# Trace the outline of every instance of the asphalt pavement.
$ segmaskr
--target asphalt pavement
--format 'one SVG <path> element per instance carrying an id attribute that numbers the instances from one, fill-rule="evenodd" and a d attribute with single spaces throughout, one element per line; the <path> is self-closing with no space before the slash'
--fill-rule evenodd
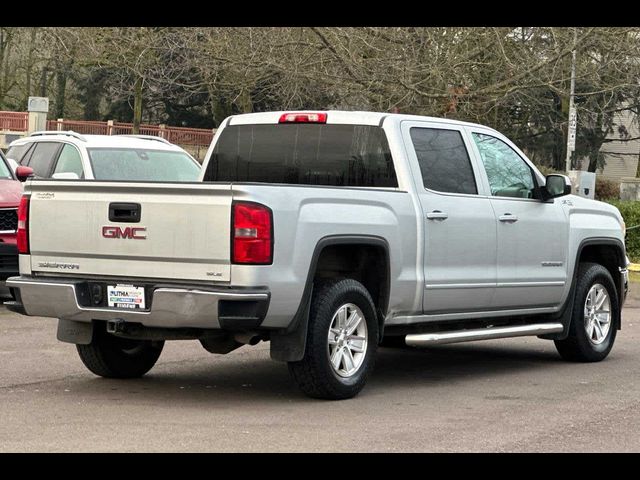
<path id="1" fill-rule="evenodd" d="M 607 360 L 593 365 L 562 362 L 551 342 L 530 337 L 438 346 L 422 350 L 380 349 L 376 368 L 363 392 L 354 399 L 337 402 L 313 400 L 302 395 L 288 375 L 286 364 L 270 361 L 267 343 L 243 347 L 227 355 L 211 355 L 195 341 L 168 342 L 156 367 L 141 380 L 112 380 L 95 377 L 81 364 L 74 346 L 56 341 L 56 320 L 21 316 L 0 307 L 0 452 L 365 452 L 520 452 L 552 451 L 569 452 L 640 452 L 640 284 L 634 284 L 623 312 L 623 327 Z"/>

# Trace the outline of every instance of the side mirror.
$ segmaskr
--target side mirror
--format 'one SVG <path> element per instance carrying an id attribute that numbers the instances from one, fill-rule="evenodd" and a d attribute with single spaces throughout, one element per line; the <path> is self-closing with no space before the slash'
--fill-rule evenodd
<path id="1" fill-rule="evenodd" d="M 56 173 L 52 175 L 52 179 L 61 179 L 74 180 L 78 180 L 79 176 L 74 172 L 59 172 L 61 173 Z"/>
<path id="2" fill-rule="evenodd" d="M 572 184 L 570 178 L 564 175 L 556 174 L 553 174 L 546 176 L 546 181 L 544 189 L 545 191 L 545 200 L 559 197 L 571 194 Z"/>
<path id="3" fill-rule="evenodd" d="M 31 167 L 23 166 L 18 166 L 16 169 L 15 173 L 17 178 L 20 182 L 24 182 L 28 179 L 27 178 L 35 174 Z"/>

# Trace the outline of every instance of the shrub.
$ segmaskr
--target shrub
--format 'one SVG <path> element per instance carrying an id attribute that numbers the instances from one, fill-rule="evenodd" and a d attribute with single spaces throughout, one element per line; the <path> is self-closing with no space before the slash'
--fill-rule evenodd
<path id="1" fill-rule="evenodd" d="M 607 202 L 617 207 L 622 215 L 626 225 L 627 231 L 625 245 L 626 243 L 627 254 L 630 260 L 635 263 L 640 263 L 640 201 L 631 201 L 609 200 Z"/>
<path id="2" fill-rule="evenodd" d="M 620 182 L 610 180 L 596 176 L 595 195 L 595 200 L 619 200 L 620 196 Z"/>
<path id="3" fill-rule="evenodd" d="M 618 182 L 596 175 L 595 195 L 595 199 L 604 201 L 609 199 L 616 200 L 620 199 L 620 182 Z M 566 172 L 554 170 L 552 167 L 541 165 L 537 165 L 537 167 L 541 173 L 545 176 L 552 174 L 559 174 L 566 175 Z"/>

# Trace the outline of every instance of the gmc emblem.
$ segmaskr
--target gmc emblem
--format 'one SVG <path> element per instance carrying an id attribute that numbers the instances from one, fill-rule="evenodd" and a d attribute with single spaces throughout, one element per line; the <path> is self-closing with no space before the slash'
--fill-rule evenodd
<path id="1" fill-rule="evenodd" d="M 135 239 L 146 239 L 146 227 L 127 227 L 123 228 L 118 226 L 102 226 L 102 236 L 105 238 L 112 238 Z"/>

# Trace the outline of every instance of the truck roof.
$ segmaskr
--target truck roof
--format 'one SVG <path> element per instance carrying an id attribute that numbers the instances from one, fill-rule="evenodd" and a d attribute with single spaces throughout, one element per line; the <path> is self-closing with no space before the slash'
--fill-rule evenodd
<path id="1" fill-rule="evenodd" d="M 240 114 L 230 117 L 228 125 L 257 124 L 270 124 L 277 123 L 282 115 L 288 113 L 327 113 L 327 124 L 350 124 L 373 125 L 381 125 L 382 121 L 387 118 L 392 118 L 398 121 L 407 120 L 416 120 L 450 124 L 453 125 L 461 125 L 490 128 L 484 125 L 467 122 L 446 118 L 404 114 L 364 111 L 326 110 L 290 110 L 286 111 L 280 111 Z"/>

